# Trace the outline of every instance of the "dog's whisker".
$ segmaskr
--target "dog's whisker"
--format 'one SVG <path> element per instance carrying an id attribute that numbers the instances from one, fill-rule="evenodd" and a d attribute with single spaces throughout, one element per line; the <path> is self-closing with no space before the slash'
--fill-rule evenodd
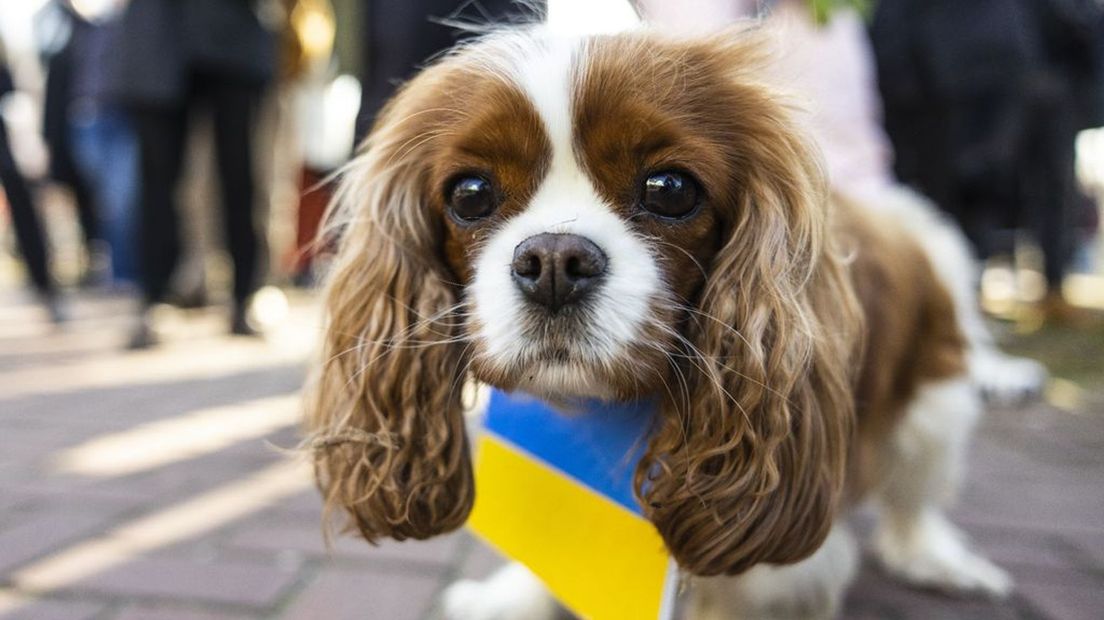
<path id="1" fill-rule="evenodd" d="M 399 333 L 384 339 L 372 340 L 357 334 L 344 334 L 357 340 L 354 346 L 333 354 L 324 363 L 329 364 L 344 356 L 360 351 L 369 346 L 377 346 L 394 347 L 397 343 L 406 341 L 410 334 L 423 329 L 428 325 L 435 323 L 446 316 L 454 313 L 467 302 L 459 302 L 440 311 L 429 317 L 424 317 L 412 324 L 406 329 Z M 430 332 L 436 335 L 441 335 L 451 339 L 453 335 L 447 332 L 441 333 Z M 412 308 L 403 303 L 406 309 L 415 315 L 419 314 Z M 453 328 L 463 323 L 457 323 Z"/>

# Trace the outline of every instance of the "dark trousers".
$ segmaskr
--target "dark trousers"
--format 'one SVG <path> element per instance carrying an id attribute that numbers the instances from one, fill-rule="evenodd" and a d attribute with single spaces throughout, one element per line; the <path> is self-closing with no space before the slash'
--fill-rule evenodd
<path id="1" fill-rule="evenodd" d="M 235 303 L 243 303 L 256 288 L 258 279 L 258 233 L 253 219 L 255 202 L 253 136 L 259 92 L 255 86 L 219 76 L 194 75 L 187 103 L 179 106 L 137 106 L 132 110 L 139 141 L 141 182 L 140 205 L 140 273 L 146 303 L 162 301 L 168 292 L 169 283 L 180 253 L 179 211 L 176 204 L 176 196 L 183 164 L 190 117 L 200 103 L 206 104 L 213 117 L 216 164 L 219 180 L 224 236 L 232 259 L 234 280 L 233 293 Z"/>
<path id="2" fill-rule="evenodd" d="M 1017 226 L 1012 206 L 1017 202 L 1016 157 L 1021 148 L 1022 107 L 1013 94 L 989 92 L 954 101 L 927 100 L 922 102 L 885 102 L 885 128 L 892 142 L 895 154 L 895 173 L 900 180 L 922 192 L 957 222 L 971 243 L 977 256 L 983 259 L 1012 249 L 1010 230 Z"/>
<path id="3" fill-rule="evenodd" d="M 1070 93 L 1059 84 L 1043 83 L 1035 86 L 1025 124 L 1026 132 L 1025 147 L 1022 151 L 1020 176 L 1023 212 L 1021 217 L 1032 232 L 1043 254 L 1044 272 L 1048 286 L 1053 290 L 1059 290 L 1073 254 L 1075 238 L 1075 218 L 1078 194 L 1075 170 L 1075 145 L 1077 129 L 1074 121 L 1076 102 Z"/>
<path id="4" fill-rule="evenodd" d="M 95 202 L 90 188 L 84 180 L 75 175 L 71 178 L 66 179 L 61 183 L 68 187 L 72 194 L 80 228 L 87 248 L 91 249 L 94 242 L 103 240 L 104 236 L 100 220 L 100 208 Z"/>
<path id="5" fill-rule="evenodd" d="M 48 295 L 53 293 L 54 287 L 48 271 L 49 255 L 42 224 L 38 214 L 30 191 L 12 155 L 6 128 L 0 120 L 0 183 L 3 187 L 8 202 L 17 243 L 34 286 L 41 294 Z"/>

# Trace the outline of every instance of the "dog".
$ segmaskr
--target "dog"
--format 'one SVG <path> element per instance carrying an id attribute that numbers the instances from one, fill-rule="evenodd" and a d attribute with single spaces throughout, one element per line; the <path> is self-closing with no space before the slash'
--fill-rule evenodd
<path id="1" fill-rule="evenodd" d="M 326 291 L 323 355 L 305 403 L 317 477 L 328 511 L 340 511 L 366 540 L 426 538 L 461 527 L 473 505 L 474 489 L 465 419 L 465 384 L 475 381 L 556 401 L 655 399 L 657 415 L 634 479 L 640 505 L 684 573 L 695 576 L 685 606 L 688 617 L 830 617 L 835 613 L 859 557 L 843 518 L 860 501 L 872 497 L 880 508 L 873 548 L 886 569 L 911 583 L 1004 596 L 1012 585 L 1007 574 L 973 550 L 944 513 L 962 474 L 965 449 L 983 406 L 970 360 L 978 356 L 975 329 L 946 256 L 929 257 L 941 224 L 906 199 L 880 209 L 831 196 L 819 156 L 795 106 L 770 83 L 767 37 L 756 27 L 739 27 L 708 36 L 680 38 L 642 28 L 611 35 L 562 36 L 536 26 L 491 33 L 436 60 L 390 100 L 342 181 L 329 227 L 341 237 Z M 557 610 L 533 576 L 514 565 L 484 584 L 460 583 L 444 597 L 447 615 L 468 618 L 537 618 Z"/>

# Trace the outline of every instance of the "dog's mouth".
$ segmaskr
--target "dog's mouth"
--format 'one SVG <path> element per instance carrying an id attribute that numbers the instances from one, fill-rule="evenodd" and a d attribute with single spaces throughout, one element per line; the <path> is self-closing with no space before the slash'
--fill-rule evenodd
<path id="1" fill-rule="evenodd" d="M 551 359 L 541 359 L 529 364 L 518 378 L 518 389 L 540 396 L 552 398 L 571 398 L 578 397 L 609 398 L 614 394 L 600 371 L 583 363 L 568 361 L 563 362 Z"/>
<path id="2" fill-rule="evenodd" d="M 655 380 L 655 373 L 647 370 L 655 365 L 655 360 L 632 355 L 634 349 L 621 347 L 600 335 L 579 331 L 569 336 L 559 334 L 543 338 L 518 339 L 516 348 L 508 361 L 494 356 L 478 355 L 473 366 L 477 378 L 506 391 L 522 391 L 539 397 L 557 400 L 579 398 L 595 398 L 601 400 L 619 400 L 650 392 Z"/>
<path id="3" fill-rule="evenodd" d="M 579 359 L 578 355 L 569 349 L 562 347 L 555 347 L 543 350 L 534 355 L 534 362 L 541 363 L 559 365 L 567 365 L 571 364 Z"/>
<path id="4" fill-rule="evenodd" d="M 567 358 L 582 360 L 587 358 L 592 348 L 591 344 L 596 338 L 601 339 L 601 330 L 590 314 L 579 309 L 562 310 L 558 313 L 552 314 L 542 309 L 526 312 L 522 322 L 522 336 L 534 359 L 556 361 Z"/>
<path id="5" fill-rule="evenodd" d="M 522 322 L 529 337 L 534 340 L 563 341 L 569 341 L 591 331 L 596 326 L 593 308 L 588 304 L 560 308 L 553 310 L 533 304 L 527 304 L 522 313 Z"/>
<path id="6" fill-rule="evenodd" d="M 549 369 L 556 369 L 575 372 L 586 372 L 589 368 L 602 366 L 603 362 L 597 352 L 589 346 L 584 338 L 578 337 L 564 337 L 551 336 L 544 338 L 530 339 L 525 354 L 518 360 L 520 366 L 526 367 L 534 370 Z"/>

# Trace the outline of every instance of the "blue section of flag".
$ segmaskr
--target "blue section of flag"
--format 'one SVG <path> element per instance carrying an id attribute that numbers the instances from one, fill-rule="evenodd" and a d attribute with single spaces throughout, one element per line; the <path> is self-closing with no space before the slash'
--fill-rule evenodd
<path id="1" fill-rule="evenodd" d="M 633 493 L 633 477 L 636 465 L 643 453 L 654 408 L 651 402 L 640 402 L 615 404 L 598 401 L 588 401 L 568 410 L 558 410 L 535 398 L 524 394 L 509 394 L 494 389 L 484 425 L 485 429 L 640 516 L 641 511 Z"/>

